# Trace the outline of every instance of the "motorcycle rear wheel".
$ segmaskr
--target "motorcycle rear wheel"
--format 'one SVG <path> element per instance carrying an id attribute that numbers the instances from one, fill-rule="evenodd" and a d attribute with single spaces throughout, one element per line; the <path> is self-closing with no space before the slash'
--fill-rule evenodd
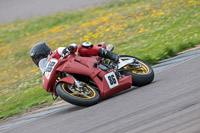
<path id="1" fill-rule="evenodd" d="M 137 69 L 132 69 L 132 66 L 131 65 L 127 65 L 122 68 L 123 70 L 127 69 L 127 71 L 123 71 L 122 74 L 127 75 L 131 75 L 132 77 L 132 85 L 135 86 L 143 86 L 152 82 L 154 78 L 154 72 L 152 67 L 147 63 L 141 59 L 138 58 L 133 56 L 124 55 L 120 55 L 120 57 L 122 60 L 126 58 L 135 58 L 138 62 L 138 63 L 142 65 L 143 66 Z"/>
<path id="2" fill-rule="evenodd" d="M 61 83 L 58 83 L 56 87 L 56 91 L 58 95 L 59 96 L 64 100 L 72 104 L 79 106 L 83 106 L 85 107 L 93 105 L 99 102 L 100 98 L 99 92 L 93 87 L 88 85 L 89 84 L 84 83 L 84 87 L 88 87 L 86 88 L 88 89 L 90 93 L 88 94 L 81 94 L 81 95 L 75 92 L 73 92 L 68 88 L 70 87 L 73 89 L 78 91 L 79 90 L 78 88 L 73 85 L 63 82 L 59 82 Z M 73 88 L 71 87 L 75 87 L 76 88 Z"/>

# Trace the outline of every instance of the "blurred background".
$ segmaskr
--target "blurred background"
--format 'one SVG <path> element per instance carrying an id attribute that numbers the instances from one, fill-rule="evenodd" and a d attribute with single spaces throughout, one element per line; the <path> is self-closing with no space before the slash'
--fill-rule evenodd
<path id="1" fill-rule="evenodd" d="M 87 7 L 93 6 L 97 4 L 107 3 L 111 0 L 16 0 L 0 0 L 0 23 L 4 23 L 11 22 L 18 20 L 24 20 L 30 18 L 41 16 L 42 16 L 64 12 L 73 11 L 78 9 L 79 10 L 80 10 Z"/>
<path id="2" fill-rule="evenodd" d="M 199 0 L 0 0 L 0 88 L 0 116 L 1 120 L 9 116 L 21 113 L 39 105 L 50 106 L 53 102 L 51 95 L 45 92 L 42 86 L 41 73 L 39 69 L 34 65 L 30 57 L 30 50 L 36 43 L 44 41 L 54 50 L 58 47 L 63 46 L 67 46 L 72 43 L 76 43 L 79 45 L 84 41 L 89 41 L 95 44 L 102 42 L 114 44 L 116 53 L 135 56 L 140 58 L 151 64 L 154 64 L 161 60 L 171 57 L 184 50 L 200 44 L 200 4 Z"/>

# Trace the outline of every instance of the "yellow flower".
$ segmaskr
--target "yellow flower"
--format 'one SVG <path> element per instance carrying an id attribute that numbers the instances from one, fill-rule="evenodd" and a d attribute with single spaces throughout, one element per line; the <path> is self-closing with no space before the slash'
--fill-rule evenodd
<path id="1" fill-rule="evenodd" d="M 138 33 L 142 33 L 145 32 L 144 28 L 141 28 L 138 32 Z"/>
<path id="2" fill-rule="evenodd" d="M 23 75 L 21 73 L 20 78 L 23 78 Z"/>
<path id="3" fill-rule="evenodd" d="M 31 70 L 31 72 L 35 72 L 40 69 L 38 68 L 34 68 L 36 69 Z"/>
<path id="4" fill-rule="evenodd" d="M 3 47 L 0 47 L 0 50 L 5 51 L 9 49 L 9 47 L 7 46 Z"/>
<path id="5" fill-rule="evenodd" d="M 107 28 L 106 30 L 107 32 L 110 31 L 110 28 Z"/>
<path id="6" fill-rule="evenodd" d="M 147 7 L 146 5 L 146 9 L 149 10 L 152 8 L 148 5 Z"/>
<path id="7" fill-rule="evenodd" d="M 191 0 L 189 1 L 188 2 L 188 6 L 195 6 L 199 4 L 200 4 L 200 2 L 195 1 Z"/>

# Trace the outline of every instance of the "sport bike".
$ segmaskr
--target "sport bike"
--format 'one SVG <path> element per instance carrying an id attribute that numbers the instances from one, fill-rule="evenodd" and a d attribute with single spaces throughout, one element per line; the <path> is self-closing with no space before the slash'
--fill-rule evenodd
<path id="1" fill-rule="evenodd" d="M 130 86 L 142 86 L 148 84 L 152 82 L 154 78 L 154 73 L 152 67 L 148 64 L 142 60 L 136 57 L 125 55 L 120 55 L 118 65 L 110 60 L 96 56 L 90 57 L 85 57 L 79 56 L 75 54 L 71 54 L 63 58 L 58 59 L 54 58 L 55 54 L 53 52 L 48 60 L 45 72 L 43 76 L 43 86 L 46 91 L 52 94 L 55 100 L 58 96 L 64 100 L 72 104 L 79 106 L 90 106 L 95 104 L 99 102 L 99 101 L 124 90 L 132 87 Z M 104 46 L 98 46 L 101 47 L 106 47 Z"/>

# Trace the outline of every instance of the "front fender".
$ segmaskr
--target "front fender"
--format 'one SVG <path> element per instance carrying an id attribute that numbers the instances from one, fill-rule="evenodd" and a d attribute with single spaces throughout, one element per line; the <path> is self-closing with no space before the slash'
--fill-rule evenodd
<path id="1" fill-rule="evenodd" d="M 60 82 L 65 82 L 70 84 L 74 84 L 74 82 L 75 82 L 73 77 L 70 75 L 68 76 L 63 78 L 58 81 L 57 84 Z"/>

